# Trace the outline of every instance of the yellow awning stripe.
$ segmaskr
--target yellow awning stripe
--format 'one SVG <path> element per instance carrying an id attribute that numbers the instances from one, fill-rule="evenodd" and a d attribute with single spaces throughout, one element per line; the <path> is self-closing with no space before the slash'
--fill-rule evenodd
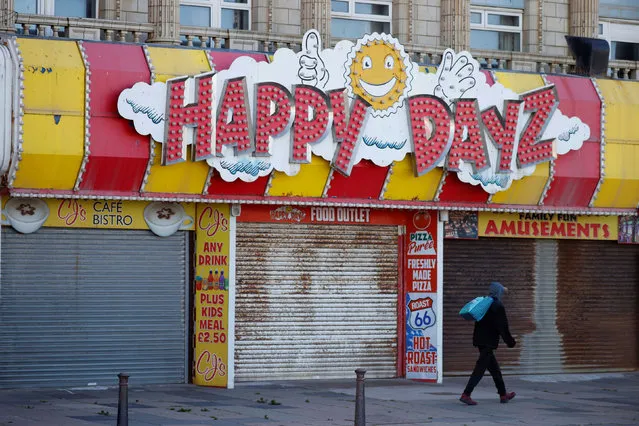
<path id="1" fill-rule="evenodd" d="M 443 169 L 438 167 L 419 177 L 415 177 L 413 166 L 413 159 L 412 155 L 407 155 L 402 161 L 393 163 L 392 173 L 388 182 L 384 198 L 388 200 L 408 200 L 433 201 L 443 173 Z"/>
<path id="2" fill-rule="evenodd" d="M 607 79 L 598 79 L 597 83 L 604 99 L 606 116 L 605 129 L 604 171 L 604 179 L 594 203 L 594 207 L 635 208 L 639 205 L 639 133 L 636 129 L 636 124 L 639 120 L 639 82 Z"/>
<path id="3" fill-rule="evenodd" d="M 267 196 L 286 196 L 309 197 L 321 197 L 325 187 L 331 167 L 329 162 L 320 157 L 313 155 L 310 164 L 305 164 L 301 165 L 299 173 L 294 176 L 289 176 L 282 172 L 272 171 L 271 184 L 267 191 Z"/>
<path id="4" fill-rule="evenodd" d="M 74 186 L 84 154 L 85 116 L 85 72 L 84 65 L 77 43 L 69 41 L 18 38 L 17 43 L 23 61 L 24 73 L 24 113 L 22 156 L 13 186 L 21 188 L 72 190 Z"/>
<path id="5" fill-rule="evenodd" d="M 203 191 L 209 168 L 208 164 L 204 161 L 195 162 L 191 161 L 190 147 L 188 146 L 187 161 L 167 166 L 161 166 L 161 144 L 154 142 L 154 159 L 145 189 L 146 192 L 199 194 Z M 206 54 L 203 50 L 157 47 L 148 47 L 149 52 L 156 76 L 155 82 L 164 82 L 171 78 L 187 75 L 193 75 L 207 72 L 211 70 Z"/>

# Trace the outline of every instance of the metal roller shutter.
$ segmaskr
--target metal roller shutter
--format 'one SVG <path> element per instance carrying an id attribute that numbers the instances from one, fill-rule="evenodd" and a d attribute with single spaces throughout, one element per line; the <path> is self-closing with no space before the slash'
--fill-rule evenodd
<path id="1" fill-rule="evenodd" d="M 580 241 L 560 241 L 558 272 L 559 280 L 558 315 L 558 326 L 563 336 L 563 349 L 565 353 L 564 368 L 572 372 L 581 371 L 606 371 L 633 370 L 639 367 L 639 323 L 638 319 L 639 297 L 639 245 L 621 245 L 614 242 Z"/>
<path id="2" fill-rule="evenodd" d="M 514 239 L 482 238 L 478 240 L 444 240 L 444 281 L 443 285 L 444 331 L 443 337 L 444 343 L 444 374 L 468 374 L 473 368 L 478 355 L 477 349 L 472 346 L 473 323 L 460 317 L 458 312 L 464 304 L 475 297 L 488 294 L 488 288 L 491 281 L 498 281 L 510 289 L 504 299 L 511 331 L 521 344 L 520 336 L 527 330 L 531 330 L 533 326 L 535 275 L 535 240 Z M 519 360 L 523 345 L 519 344 L 516 348 L 505 350 L 506 346 L 500 342 L 500 349 L 497 353 L 497 357 L 504 372 L 516 372 L 519 367 Z"/>
<path id="3" fill-rule="evenodd" d="M 487 284 L 493 279 L 500 281 L 511 290 L 505 299 L 511 331 L 519 342 L 515 349 L 501 349 L 496 353 L 505 373 L 535 374 L 632 370 L 639 366 L 638 320 L 639 250 L 637 246 L 626 246 L 604 241 L 483 239 L 476 241 L 446 240 L 444 260 L 444 370 L 446 374 L 469 374 L 478 355 L 472 345 L 473 324 L 460 318 L 458 312 L 465 302 L 476 296 L 487 293 Z"/>
<path id="4" fill-rule="evenodd" d="M 397 351 L 398 228 L 394 226 L 358 226 L 238 223 L 237 236 L 236 352 L 236 380 L 312 379 L 353 378 L 355 368 L 367 368 L 367 378 L 396 377 Z"/>
<path id="5" fill-rule="evenodd" d="M 535 240 L 534 244 L 535 250 L 534 260 L 535 274 L 532 284 L 534 292 L 532 322 L 527 328 L 525 324 L 521 324 L 521 328 L 515 328 L 511 331 L 517 334 L 518 344 L 520 348 L 520 361 L 515 372 L 519 374 L 554 373 L 563 372 L 563 363 L 564 357 L 562 345 L 562 336 L 557 326 L 558 286 L 558 264 L 557 264 L 559 240 Z"/>
<path id="6" fill-rule="evenodd" d="M 185 286 L 187 266 L 186 260 L 188 233 L 182 232 L 166 238 L 159 238 L 147 231 L 113 230 L 41 229 L 37 233 L 24 235 L 3 226 L 2 233 L 2 278 L 0 292 L 0 387 L 59 386 L 85 386 L 89 383 L 104 385 L 117 383 L 117 373 L 124 371 L 130 374 L 132 383 L 185 383 L 186 355 Z"/>

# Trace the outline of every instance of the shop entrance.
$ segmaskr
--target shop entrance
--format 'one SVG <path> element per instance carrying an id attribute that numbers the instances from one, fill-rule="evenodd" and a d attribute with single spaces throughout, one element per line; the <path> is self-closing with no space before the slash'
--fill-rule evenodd
<path id="1" fill-rule="evenodd" d="M 460 308 L 471 298 L 487 294 L 490 281 L 500 281 L 510 290 L 505 300 L 511 331 L 518 341 L 517 348 L 509 349 L 501 342 L 497 356 L 504 372 L 516 374 L 533 374 L 624 371 L 639 368 L 639 341 L 637 334 L 639 323 L 639 246 L 619 244 L 611 241 L 485 238 L 476 240 L 446 240 L 444 246 L 444 374 L 470 374 L 477 357 L 477 351 L 472 345 L 473 323 L 464 320 L 458 314 Z"/>
<path id="2" fill-rule="evenodd" d="M 398 226 L 237 223 L 237 268 L 235 373 L 236 381 L 288 379 L 320 379 L 353 378 L 355 368 L 367 368 L 367 377 L 396 377 L 397 371 L 398 236 Z"/>
<path id="3" fill-rule="evenodd" d="M 117 384 L 117 373 L 128 372 L 133 383 L 186 383 L 187 326 L 185 289 L 188 266 L 188 232 L 179 232 L 169 237 L 159 238 L 148 231 L 44 228 L 33 234 L 20 234 L 8 227 L 2 227 L 2 281 L 0 289 L 0 388 L 31 387 L 61 387 Z"/>

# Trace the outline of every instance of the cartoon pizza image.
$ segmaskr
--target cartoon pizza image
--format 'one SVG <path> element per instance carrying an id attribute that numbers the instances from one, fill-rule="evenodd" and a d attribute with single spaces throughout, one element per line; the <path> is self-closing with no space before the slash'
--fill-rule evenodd
<path id="1" fill-rule="evenodd" d="M 384 117 L 396 112 L 403 102 L 411 88 L 412 74 L 411 76 L 412 63 L 403 48 L 395 38 L 385 34 L 372 33 L 358 40 L 349 54 L 345 66 L 345 75 L 349 96 L 359 96 L 371 104 L 373 116 Z"/>

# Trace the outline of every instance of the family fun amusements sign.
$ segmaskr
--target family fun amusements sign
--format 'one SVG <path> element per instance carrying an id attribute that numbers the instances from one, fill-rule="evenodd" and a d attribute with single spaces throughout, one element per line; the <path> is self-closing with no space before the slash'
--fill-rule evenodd
<path id="1" fill-rule="evenodd" d="M 294 177 L 302 164 L 310 163 L 312 154 L 323 158 L 347 177 L 354 166 L 364 158 L 383 168 L 412 154 L 415 175 L 420 176 L 438 166 L 456 172 L 460 180 L 483 188 L 490 193 L 506 190 L 513 181 L 532 174 L 537 164 L 555 159 L 559 155 L 579 149 L 590 134 L 589 127 L 578 118 L 564 116 L 557 108 L 559 100 L 554 86 L 550 85 L 520 95 L 497 83 L 490 87 L 477 61 L 467 52 L 444 51 L 442 63 L 435 74 L 420 72 L 396 39 L 386 34 L 372 33 L 354 42 L 341 40 L 333 49 L 322 49 L 318 31 L 310 30 L 303 37 L 303 51 L 296 53 L 289 49 L 277 49 L 271 63 L 257 62 L 251 57 L 238 57 L 227 70 L 177 78 L 151 85 L 141 82 L 122 92 L 118 100 L 119 114 L 133 122 L 137 132 L 163 144 L 163 165 L 187 161 L 187 146 L 191 145 L 192 161 L 206 161 L 225 180 L 251 182 L 276 170 Z"/>

